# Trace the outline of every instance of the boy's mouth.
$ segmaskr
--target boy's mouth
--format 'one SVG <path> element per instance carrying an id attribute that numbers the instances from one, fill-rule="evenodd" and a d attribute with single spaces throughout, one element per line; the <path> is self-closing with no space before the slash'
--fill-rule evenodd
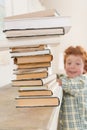
<path id="1" fill-rule="evenodd" d="M 76 74 L 78 72 L 74 71 L 67 71 L 72 74 Z"/>

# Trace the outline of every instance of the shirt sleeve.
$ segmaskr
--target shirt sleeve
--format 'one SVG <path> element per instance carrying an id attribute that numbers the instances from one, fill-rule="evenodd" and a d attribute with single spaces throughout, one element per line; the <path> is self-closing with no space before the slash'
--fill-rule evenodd
<path id="1" fill-rule="evenodd" d="M 78 77 L 74 78 L 67 78 L 66 76 L 62 76 L 64 77 L 61 77 L 62 83 L 62 87 L 65 93 L 67 93 L 73 96 L 75 96 L 79 94 L 82 89 L 84 89 L 85 85 L 85 83 L 87 87 L 86 81 L 87 83 L 87 79 L 83 76 Z"/>

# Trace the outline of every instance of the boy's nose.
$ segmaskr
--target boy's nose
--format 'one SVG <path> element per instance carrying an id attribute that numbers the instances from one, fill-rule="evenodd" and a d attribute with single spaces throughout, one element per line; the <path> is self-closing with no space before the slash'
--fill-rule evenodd
<path id="1" fill-rule="evenodd" d="M 75 65 L 73 64 L 72 63 L 71 68 L 75 68 Z"/>

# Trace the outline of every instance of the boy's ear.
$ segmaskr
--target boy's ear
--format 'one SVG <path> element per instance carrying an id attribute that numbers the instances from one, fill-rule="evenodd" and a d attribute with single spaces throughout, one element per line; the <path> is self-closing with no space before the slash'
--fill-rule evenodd
<path id="1" fill-rule="evenodd" d="M 83 74 L 86 74 L 87 72 L 84 68 Z"/>

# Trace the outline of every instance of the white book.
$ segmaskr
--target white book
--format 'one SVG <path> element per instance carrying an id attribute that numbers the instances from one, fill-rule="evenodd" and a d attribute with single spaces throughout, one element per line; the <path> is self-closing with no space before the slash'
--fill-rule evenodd
<path id="1" fill-rule="evenodd" d="M 51 54 L 50 49 L 46 49 L 44 50 L 39 51 L 35 51 L 31 52 L 33 51 L 29 52 L 22 52 L 18 53 L 20 52 L 14 52 L 16 53 L 13 52 L 9 52 L 11 53 L 11 57 L 15 57 L 26 56 L 30 56 L 39 55 L 50 54 L 50 52 Z"/>
<path id="2" fill-rule="evenodd" d="M 64 35 L 68 30 L 67 26 L 65 30 L 63 27 L 58 27 L 56 28 L 51 28 L 47 29 L 49 28 L 45 29 L 47 28 L 39 29 L 22 29 L 10 30 L 4 31 L 5 34 L 7 38 L 13 38 L 26 37 L 32 37 L 37 36 L 37 37 L 39 36 L 52 35 L 50 36 L 55 35 Z"/>
<path id="3" fill-rule="evenodd" d="M 42 36 L 38 37 L 33 37 L 29 38 L 31 37 L 24 38 L 20 38 L 16 39 L 17 38 L 11 39 L 4 38 L 2 41 L 1 39 L 0 50 L 4 50 L 5 48 L 5 50 L 11 48 L 12 47 L 23 46 L 21 47 L 25 46 L 23 47 L 27 46 L 34 45 L 43 45 L 41 44 L 48 45 L 54 45 L 52 46 L 57 45 L 59 45 L 60 41 L 60 37 L 58 36 Z"/>
<path id="4" fill-rule="evenodd" d="M 13 69 L 15 75 L 16 74 L 29 73 L 40 72 L 47 71 L 51 70 L 49 68 L 45 67 L 41 68 L 37 68 L 31 69 L 24 68 L 26 69 Z"/>
<path id="5" fill-rule="evenodd" d="M 69 29 L 71 25 L 70 21 L 70 17 L 62 16 L 60 16 L 56 17 L 52 16 L 50 17 L 38 17 L 30 18 L 16 19 L 10 19 L 12 20 L 6 19 L 4 21 L 4 30 L 3 28 L 4 31 L 8 30 L 23 29 L 40 29 L 47 28 L 45 29 L 52 28 L 56 28 L 60 27 L 58 28 L 63 27 L 64 28 L 65 27 L 69 27 Z"/>
<path id="6" fill-rule="evenodd" d="M 54 84 L 56 83 L 56 79 L 53 80 L 47 84 L 39 86 L 27 86 L 19 87 L 19 90 L 48 90 L 46 89 L 53 90 L 54 88 Z"/>
<path id="7" fill-rule="evenodd" d="M 27 86 L 21 87 L 19 87 L 19 90 L 47 90 L 48 86 L 47 85 L 44 85 L 40 86 L 31 86 L 27 87 L 29 86 L 25 87 Z"/>
<path id="8" fill-rule="evenodd" d="M 49 83 L 54 80 L 57 79 L 57 75 L 58 74 L 54 73 L 50 75 L 46 78 L 43 78 L 42 80 L 43 84 L 45 84 Z"/>

